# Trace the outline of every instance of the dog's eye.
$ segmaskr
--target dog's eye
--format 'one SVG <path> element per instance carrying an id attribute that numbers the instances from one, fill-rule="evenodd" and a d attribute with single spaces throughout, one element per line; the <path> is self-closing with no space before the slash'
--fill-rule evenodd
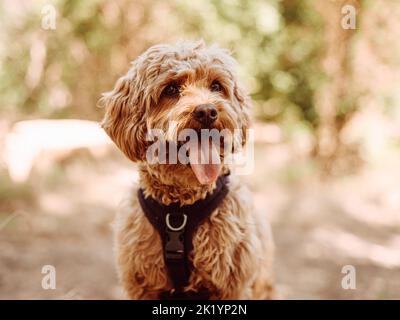
<path id="1" fill-rule="evenodd" d="M 179 88 L 178 84 L 174 83 L 171 83 L 164 88 L 163 93 L 164 96 L 173 97 L 178 95 L 180 91 Z"/>
<path id="2" fill-rule="evenodd" d="M 222 85 L 217 81 L 213 81 L 210 87 L 210 90 L 214 92 L 218 92 L 222 91 Z"/>

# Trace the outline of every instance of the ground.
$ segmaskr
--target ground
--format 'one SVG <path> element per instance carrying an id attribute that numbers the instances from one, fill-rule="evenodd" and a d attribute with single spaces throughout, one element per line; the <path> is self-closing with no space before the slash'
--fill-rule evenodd
<path id="1" fill-rule="evenodd" d="M 281 298 L 298 299 L 400 299 L 400 192 L 397 185 L 400 178 L 400 173 L 395 163 L 382 166 L 369 165 L 356 170 L 352 173 L 330 179 L 320 180 L 309 160 L 297 159 L 289 147 L 282 145 L 262 145 L 256 147 L 256 169 L 252 175 L 243 177 L 254 192 L 256 205 L 271 222 L 276 246 L 275 271 L 276 285 Z M 13 199 L 12 203 L 0 202 L 0 299 L 118 299 L 123 297 L 117 278 L 114 265 L 111 224 L 119 202 L 138 176 L 133 165 L 115 150 L 110 155 L 95 159 L 85 154 L 80 154 L 61 163 L 53 164 L 47 172 L 34 172 L 30 180 L 32 195 L 26 200 Z M 43 276 L 41 272 L 44 265 L 53 265 L 56 269 L 56 290 L 44 290 L 41 285 Z M 344 290 L 341 285 L 344 274 L 341 269 L 347 265 L 355 266 L 356 273 L 356 289 Z"/>

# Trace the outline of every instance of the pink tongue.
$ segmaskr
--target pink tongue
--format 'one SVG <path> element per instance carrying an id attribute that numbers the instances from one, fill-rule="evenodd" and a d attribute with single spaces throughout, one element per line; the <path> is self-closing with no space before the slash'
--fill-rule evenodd
<path id="1" fill-rule="evenodd" d="M 206 185 L 214 182 L 218 177 L 220 172 L 221 166 L 219 158 L 219 154 L 216 147 L 211 142 L 207 143 L 200 143 L 194 142 L 189 144 L 189 157 L 191 168 L 200 184 Z"/>

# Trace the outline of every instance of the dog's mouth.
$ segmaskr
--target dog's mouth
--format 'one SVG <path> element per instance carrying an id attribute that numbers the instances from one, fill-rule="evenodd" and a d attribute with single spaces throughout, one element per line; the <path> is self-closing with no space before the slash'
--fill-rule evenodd
<path id="1" fill-rule="evenodd" d="M 216 181 L 221 171 L 221 164 L 223 157 L 223 151 L 220 146 L 223 145 L 223 138 L 221 138 L 219 147 L 212 138 L 206 139 L 201 139 L 200 130 L 198 130 L 197 133 L 198 139 L 181 141 L 177 142 L 178 151 L 183 147 L 189 161 L 186 165 L 190 167 L 199 183 L 205 185 L 209 185 Z"/>
<path id="2" fill-rule="evenodd" d="M 190 166 L 197 179 L 199 183 L 204 185 L 208 185 L 216 181 L 220 173 L 221 168 L 221 164 L 220 155 L 218 148 L 213 143 L 212 139 L 207 141 L 197 142 L 198 141 L 188 143 L 189 151 L 189 158 Z"/>

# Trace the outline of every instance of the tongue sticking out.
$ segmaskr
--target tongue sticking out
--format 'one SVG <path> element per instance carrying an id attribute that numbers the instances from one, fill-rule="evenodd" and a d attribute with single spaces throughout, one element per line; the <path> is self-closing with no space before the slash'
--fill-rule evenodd
<path id="1" fill-rule="evenodd" d="M 218 178 L 220 171 L 221 167 L 219 153 L 217 149 L 211 141 L 206 142 L 202 140 L 202 143 L 192 142 L 189 146 L 189 157 L 191 168 L 200 184 L 206 185 L 214 182 Z"/>

